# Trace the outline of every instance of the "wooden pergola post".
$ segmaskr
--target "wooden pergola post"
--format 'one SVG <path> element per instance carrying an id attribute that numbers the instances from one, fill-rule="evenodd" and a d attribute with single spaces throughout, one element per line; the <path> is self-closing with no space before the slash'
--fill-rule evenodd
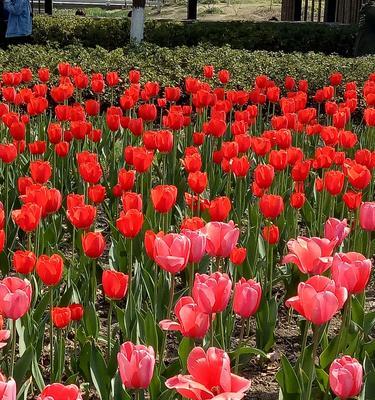
<path id="1" fill-rule="evenodd" d="M 302 0 L 283 0 L 282 3 L 281 16 L 281 20 L 284 21 L 300 21 L 301 19 L 302 4 Z"/>
<path id="2" fill-rule="evenodd" d="M 49 15 L 52 15 L 53 11 L 53 0 L 45 0 L 45 13 Z"/>

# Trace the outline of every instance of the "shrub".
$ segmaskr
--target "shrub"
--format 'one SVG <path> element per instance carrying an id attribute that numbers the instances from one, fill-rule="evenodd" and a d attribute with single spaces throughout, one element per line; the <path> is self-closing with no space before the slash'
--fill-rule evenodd
<path id="1" fill-rule="evenodd" d="M 151 20 L 146 22 L 145 31 L 145 37 L 147 41 L 164 47 L 189 46 L 195 46 L 202 42 L 216 46 L 222 46 L 228 44 L 233 48 L 251 50 L 259 50 L 293 52 L 298 51 L 304 52 L 309 51 L 322 52 L 326 54 L 335 53 L 345 56 L 350 56 L 353 52 L 356 30 L 356 26 L 328 24 L 280 22 L 262 22 L 232 21 L 224 22 L 208 21 L 191 23 L 185 22 Z M 63 46 L 70 44 L 79 44 L 92 47 L 98 45 L 110 50 L 127 44 L 129 37 L 130 20 L 126 18 L 110 18 L 54 17 L 36 16 L 34 22 L 34 43 L 43 44 L 47 41 L 56 42 Z"/>

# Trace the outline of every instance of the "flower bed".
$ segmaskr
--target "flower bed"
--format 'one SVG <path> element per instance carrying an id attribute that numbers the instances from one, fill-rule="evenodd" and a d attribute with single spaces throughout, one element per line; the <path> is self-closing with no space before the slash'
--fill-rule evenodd
<path id="1" fill-rule="evenodd" d="M 347 399 L 361 394 L 363 399 L 371 399 L 374 374 L 374 330 L 373 291 L 369 284 L 373 265 L 375 218 L 374 185 L 375 151 L 375 74 L 371 74 L 361 86 L 336 71 L 319 78 L 325 83 L 312 91 L 313 82 L 280 76 L 278 85 L 265 74 L 243 83 L 247 89 L 233 89 L 233 72 L 205 64 L 198 78 L 188 76 L 177 86 L 167 86 L 147 79 L 147 69 L 100 73 L 93 65 L 76 66 L 60 61 L 57 71 L 46 68 L 13 70 L 2 74 L 0 114 L 1 147 L 0 268 L 0 333 L 2 350 L 0 392 L 5 398 L 60 399 L 176 399 L 177 393 L 187 399 L 237 399 L 280 395 L 284 399 Z M 290 333 L 299 344 L 289 346 Z M 261 380 L 266 375 L 272 390 Z"/>

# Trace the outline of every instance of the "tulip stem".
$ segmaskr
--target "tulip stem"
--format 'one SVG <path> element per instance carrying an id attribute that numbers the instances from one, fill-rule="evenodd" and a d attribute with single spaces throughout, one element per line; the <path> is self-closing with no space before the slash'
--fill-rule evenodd
<path id="1" fill-rule="evenodd" d="M 110 362 L 111 356 L 111 332 L 112 316 L 113 304 L 111 300 L 110 299 L 109 304 L 108 318 L 107 335 L 107 358 L 108 364 L 107 363 L 108 367 Z"/>
<path id="2" fill-rule="evenodd" d="M 16 349 L 17 335 L 16 324 L 16 320 L 13 320 L 12 323 L 12 343 L 11 354 L 10 373 L 10 377 L 13 377 L 14 372 L 15 358 Z"/>
<path id="3" fill-rule="evenodd" d="M 238 344 L 236 357 L 235 364 L 235 371 L 236 375 L 238 373 L 239 365 L 240 353 L 240 349 L 241 349 L 244 336 L 245 328 L 246 324 L 246 321 L 243 317 L 241 320 L 241 326 L 239 340 Z"/>
<path id="4" fill-rule="evenodd" d="M 211 327 L 210 332 L 210 347 L 214 347 L 214 314 L 211 314 L 210 319 L 211 319 L 210 323 Z"/>
<path id="5" fill-rule="evenodd" d="M 368 231 L 367 234 L 367 245 L 366 254 L 364 255 L 370 259 L 372 258 L 371 249 L 372 248 L 371 245 L 371 231 Z"/>
<path id="6" fill-rule="evenodd" d="M 315 372 L 315 362 L 320 336 L 321 331 L 321 327 L 320 326 L 316 326 L 314 330 L 313 337 L 313 346 L 311 360 L 312 364 L 311 369 L 311 371 L 309 375 L 309 379 L 305 399 L 307 400 L 311 400 L 311 395 L 313 383 Z"/>
<path id="7" fill-rule="evenodd" d="M 346 334 L 348 325 L 350 321 L 349 315 L 350 317 L 351 303 L 351 296 L 350 294 L 345 304 L 340 329 L 338 335 L 338 341 L 336 349 L 336 355 L 335 359 L 338 356 L 342 349 L 342 345 L 346 343 Z"/>
<path id="8" fill-rule="evenodd" d="M 96 259 L 93 259 L 92 268 L 92 275 L 91 279 L 92 283 L 92 300 L 93 304 L 95 304 L 96 298 L 96 289 L 97 285 L 96 278 Z"/>
<path id="9" fill-rule="evenodd" d="M 53 376 L 54 358 L 54 353 L 53 342 L 54 330 L 52 317 L 53 303 L 53 287 L 51 287 L 50 290 L 50 325 L 49 329 L 50 343 L 50 383 L 54 382 L 53 381 Z"/>
<path id="10" fill-rule="evenodd" d="M 194 282 L 194 278 L 195 264 L 193 263 L 191 263 L 190 279 L 189 288 L 189 295 L 192 295 L 192 293 Z"/>

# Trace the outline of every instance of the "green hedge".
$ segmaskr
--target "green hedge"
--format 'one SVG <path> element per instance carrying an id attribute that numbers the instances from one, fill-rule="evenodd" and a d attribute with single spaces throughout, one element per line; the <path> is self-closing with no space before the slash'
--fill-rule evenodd
<path id="1" fill-rule="evenodd" d="M 77 45 L 61 48 L 48 45 L 28 45 L 13 47 L 6 50 L 0 50 L 0 72 L 29 66 L 35 70 L 41 66 L 47 66 L 54 69 L 59 61 L 67 61 L 81 66 L 88 72 L 118 70 L 122 76 L 126 76 L 130 68 L 139 68 L 142 72 L 142 80 L 157 80 L 163 84 L 179 84 L 187 76 L 200 76 L 204 65 L 208 63 L 214 65 L 216 69 L 227 68 L 232 74 L 231 86 L 250 87 L 255 77 L 260 74 L 266 74 L 279 83 L 283 81 L 286 75 L 291 75 L 298 79 L 308 79 L 312 90 L 322 86 L 328 83 L 328 76 L 335 71 L 343 72 L 346 81 L 355 80 L 359 83 L 363 83 L 370 73 L 375 71 L 375 56 L 371 56 L 356 58 L 345 58 L 335 55 L 328 56 L 314 53 L 290 53 L 257 51 L 253 52 L 232 49 L 228 46 L 218 47 L 207 45 L 201 45 L 194 47 L 177 47 L 173 49 L 165 48 L 150 44 L 145 44 L 136 48 L 128 46 L 111 51 L 106 50 L 100 47 L 92 48 L 86 48 Z"/>
<path id="2" fill-rule="evenodd" d="M 222 46 L 228 44 L 233 48 L 251 50 L 259 50 L 293 52 L 297 51 L 304 52 L 308 51 L 321 52 L 327 54 L 335 53 L 345 56 L 350 56 L 353 52 L 356 30 L 356 26 L 308 23 L 231 21 L 227 22 L 216 22 L 208 21 L 191 23 L 170 21 L 146 21 L 145 32 L 145 41 L 166 47 L 187 46 L 195 46 L 202 42 L 216 46 Z M 37 16 L 34 20 L 34 43 L 39 44 L 44 44 L 48 41 L 57 43 L 61 46 L 72 44 L 80 44 L 91 47 L 98 45 L 109 50 L 126 45 L 129 39 L 130 20 L 126 18 L 113 18 L 63 17 L 53 17 Z"/>

